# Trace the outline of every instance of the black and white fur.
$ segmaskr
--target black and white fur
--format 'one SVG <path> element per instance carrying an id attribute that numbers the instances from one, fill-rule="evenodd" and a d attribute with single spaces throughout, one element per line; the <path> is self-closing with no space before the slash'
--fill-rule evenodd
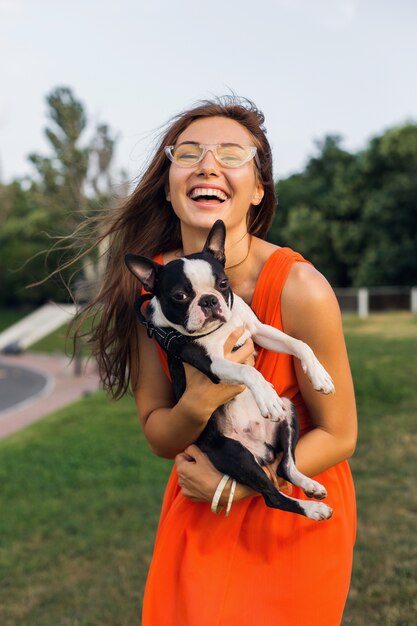
<path id="1" fill-rule="evenodd" d="M 326 490 L 322 485 L 301 473 L 295 465 L 294 451 L 298 436 L 298 420 L 294 406 L 288 399 L 279 397 L 271 384 L 254 368 L 248 365 L 235 363 L 224 358 L 224 343 L 235 328 L 245 326 L 245 332 L 239 340 L 241 346 L 249 336 L 260 347 L 297 357 L 314 388 L 326 394 L 335 392 L 332 379 L 305 343 L 261 322 L 247 304 L 232 292 L 224 269 L 225 263 L 224 247 L 226 234 L 223 221 L 219 220 L 212 227 L 202 252 L 186 256 L 162 265 L 144 257 L 129 254 L 125 258 L 128 268 L 153 295 L 146 312 L 146 319 L 156 327 L 185 338 L 184 343 L 176 343 L 176 355 L 172 354 L 165 342 L 172 381 L 177 400 L 184 393 L 186 384 L 183 362 L 187 362 L 207 375 L 213 382 L 244 384 L 247 389 L 214 412 L 196 443 L 208 456 L 217 469 L 262 494 L 268 506 L 300 514 L 315 520 L 329 519 L 333 510 L 324 503 L 292 498 L 280 493 L 260 466 L 270 464 L 281 451 L 283 455 L 277 470 L 278 475 L 304 490 L 307 496 L 320 500 L 326 497 Z"/>

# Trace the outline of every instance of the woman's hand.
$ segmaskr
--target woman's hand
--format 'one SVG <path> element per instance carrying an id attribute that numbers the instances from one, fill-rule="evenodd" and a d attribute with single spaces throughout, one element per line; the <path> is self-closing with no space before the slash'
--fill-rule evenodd
<path id="1" fill-rule="evenodd" d="M 174 458 L 178 476 L 178 482 L 183 495 L 195 502 L 211 502 L 218 484 L 222 478 L 222 474 L 215 468 L 207 456 L 194 444 L 187 447 L 185 451 L 179 454 Z M 263 468 L 267 475 L 274 483 L 276 487 L 290 495 L 292 488 L 290 484 L 276 475 L 276 469 L 281 457 L 278 457 L 272 465 Z M 251 497 L 259 494 L 247 486 L 238 483 L 235 492 L 234 501 L 238 501 L 247 497 Z M 229 481 L 220 499 L 220 506 L 226 505 L 230 491 L 231 481 Z"/>
<path id="2" fill-rule="evenodd" d="M 175 457 L 175 463 L 178 475 L 178 482 L 184 496 L 196 502 L 207 501 L 211 501 L 217 486 L 222 476 L 212 464 L 208 458 L 196 445 L 192 444 L 186 448 L 186 450 Z"/>
<path id="3" fill-rule="evenodd" d="M 228 402 L 245 389 L 245 385 L 239 384 L 214 383 L 203 373 L 188 364 L 184 363 L 186 379 L 186 398 L 183 397 L 183 402 L 187 403 L 188 412 L 193 412 L 197 415 L 203 411 L 208 417 L 220 406 Z M 249 337 L 240 348 L 233 352 L 232 350 L 245 330 L 243 326 L 232 332 L 229 336 L 224 345 L 224 354 L 225 358 L 236 363 L 247 364 L 253 366 L 254 362 L 254 343 Z"/>
<path id="4" fill-rule="evenodd" d="M 233 349 L 241 336 L 246 329 L 242 326 L 234 330 L 229 336 L 224 345 L 224 354 L 225 358 L 234 362 L 249 365 L 253 367 L 255 363 L 255 351 L 254 344 L 251 338 L 247 339 L 244 344 L 235 351 Z"/>
<path id="5" fill-rule="evenodd" d="M 195 502 L 211 502 L 222 475 L 212 464 L 207 456 L 196 445 L 192 444 L 186 448 L 184 452 L 179 454 L 174 458 L 178 476 L 178 482 L 183 495 Z M 255 491 L 244 485 L 237 484 L 234 501 L 240 500 L 246 497 L 257 495 Z M 224 506 L 227 502 L 230 493 L 231 481 L 229 481 L 224 490 L 219 502 L 220 506 Z"/>

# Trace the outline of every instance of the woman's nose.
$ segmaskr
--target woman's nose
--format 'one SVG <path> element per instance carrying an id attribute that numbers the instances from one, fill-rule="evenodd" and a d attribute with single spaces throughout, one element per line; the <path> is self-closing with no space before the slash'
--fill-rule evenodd
<path id="1" fill-rule="evenodd" d="M 212 150 L 208 150 L 204 156 L 202 160 L 198 165 L 198 172 L 205 173 L 209 172 L 213 172 L 217 173 L 220 167 L 220 166 L 216 159 Z"/>

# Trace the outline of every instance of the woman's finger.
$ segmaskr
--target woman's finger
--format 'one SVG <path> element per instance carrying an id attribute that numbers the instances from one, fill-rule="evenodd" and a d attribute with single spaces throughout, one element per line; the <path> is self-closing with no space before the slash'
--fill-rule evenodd
<path id="1" fill-rule="evenodd" d="M 204 460 L 205 456 L 203 452 L 195 444 L 191 444 L 182 452 L 175 456 L 175 462 L 177 469 L 184 469 L 185 464 L 195 464 L 199 461 Z"/>
<path id="2" fill-rule="evenodd" d="M 246 327 L 242 326 L 237 328 L 229 335 L 224 344 L 224 354 L 231 353 L 233 348 L 236 344 L 244 332 Z"/>
<path id="3" fill-rule="evenodd" d="M 253 356 L 255 349 L 252 339 L 248 338 L 243 345 L 233 352 L 226 356 L 228 359 L 239 363 L 244 363 L 248 359 L 249 359 Z"/>
<path id="4" fill-rule="evenodd" d="M 195 458 L 188 454 L 184 451 L 184 452 L 178 454 L 175 458 L 175 463 L 178 465 L 185 462 L 195 462 Z"/>
<path id="5" fill-rule="evenodd" d="M 186 454 L 186 455 L 191 458 L 189 459 L 195 461 L 199 458 L 203 458 L 204 454 L 198 446 L 194 444 L 190 444 L 192 445 L 187 446 L 182 454 Z"/>
<path id="6" fill-rule="evenodd" d="M 231 333 L 227 339 L 224 344 L 224 353 L 227 358 L 231 360 L 235 360 L 237 362 L 244 362 L 248 358 L 249 358 L 254 351 L 254 345 L 252 340 L 249 336 L 241 346 L 235 350 L 233 350 L 241 337 L 245 331 L 245 327 L 242 326 L 237 328 Z"/>

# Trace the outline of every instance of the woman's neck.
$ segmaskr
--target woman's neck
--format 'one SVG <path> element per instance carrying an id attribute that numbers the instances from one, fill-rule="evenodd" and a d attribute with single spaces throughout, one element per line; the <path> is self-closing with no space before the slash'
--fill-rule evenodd
<path id="1" fill-rule="evenodd" d="M 225 246 L 226 266 L 226 270 L 231 269 L 240 265 L 248 258 L 250 252 L 251 242 L 251 237 L 247 231 L 245 223 L 233 229 L 228 229 L 227 233 Z M 201 229 L 193 229 L 189 228 L 185 225 L 181 225 L 183 248 L 181 252 L 185 255 L 201 252 L 207 239 L 208 231 Z"/>
<path id="2" fill-rule="evenodd" d="M 252 298 L 256 282 L 264 264 L 271 255 L 279 247 L 253 236 L 244 234 L 240 241 L 235 239 L 235 248 L 226 246 L 226 269 L 233 291 L 242 298 L 250 305 Z M 207 237 L 205 232 L 200 243 L 193 245 L 185 237 L 185 249 L 178 250 L 164 254 L 164 262 L 166 263 L 187 254 L 198 252 L 202 250 Z M 250 242 L 250 250 L 248 244 L 248 238 Z M 229 267 L 235 264 L 236 263 L 235 267 Z"/>
<path id="3" fill-rule="evenodd" d="M 245 224 L 241 229 L 228 229 L 227 233 L 225 254 L 226 258 L 226 270 L 233 291 L 240 296 L 249 304 L 251 300 L 257 277 L 267 256 L 272 252 L 265 250 L 262 254 L 262 247 L 275 247 L 247 233 Z M 205 244 L 208 232 L 204 230 L 189 229 L 183 225 L 182 232 L 183 248 L 164 255 L 164 263 L 186 255 L 201 252 Z"/>

